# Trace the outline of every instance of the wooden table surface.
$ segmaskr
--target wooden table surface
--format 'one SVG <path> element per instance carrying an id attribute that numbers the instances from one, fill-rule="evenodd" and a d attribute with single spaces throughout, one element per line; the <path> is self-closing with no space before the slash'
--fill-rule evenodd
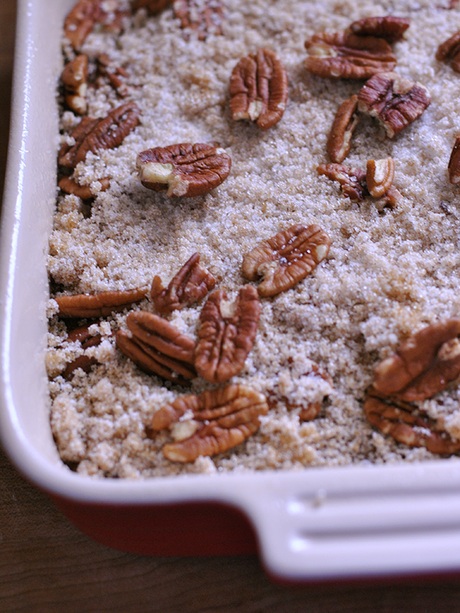
<path id="1" fill-rule="evenodd" d="M 55 507 L 47 497 L 25 481 L 14 469 L 0 449 L 0 613 L 20 612 L 27 613 L 102 613 L 106 612 L 137 613 L 149 612 L 174 613 L 212 612 L 245 613 L 350 613 L 354 612 L 385 613 L 460 613 L 460 577 L 433 581 L 404 582 L 310 586 L 287 588 L 273 584 L 265 575 L 256 556 L 205 558 L 162 558 L 131 555 L 103 547 L 79 533 Z M 6 156 L 14 39 L 14 21 L 16 0 L 0 0 L 0 194 L 2 194 Z"/>

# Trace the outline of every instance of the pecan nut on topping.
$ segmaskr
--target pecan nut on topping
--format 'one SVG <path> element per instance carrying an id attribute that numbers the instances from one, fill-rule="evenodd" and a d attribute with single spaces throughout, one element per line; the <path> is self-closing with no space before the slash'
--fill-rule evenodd
<path id="1" fill-rule="evenodd" d="M 383 433 L 391 436 L 398 442 L 411 447 L 425 447 L 432 453 L 449 455 L 460 451 L 460 440 L 452 439 L 436 422 L 425 415 L 421 414 L 416 405 L 410 404 L 393 397 L 387 397 L 379 393 L 371 386 L 367 391 L 363 407 L 364 413 L 369 423 Z"/>
<path id="2" fill-rule="evenodd" d="M 85 350 L 91 347 L 98 346 L 102 341 L 102 336 L 99 334 L 91 335 L 89 331 L 89 326 L 81 326 L 68 333 L 67 342 L 80 342 L 82 350 Z M 80 368 L 85 372 L 89 373 L 93 366 L 98 363 L 97 359 L 95 357 L 84 354 L 82 354 L 69 363 L 62 374 L 63 378 L 67 380 L 71 379 L 75 371 Z"/>
<path id="3" fill-rule="evenodd" d="M 251 281 L 263 276 L 263 280 L 258 287 L 258 292 L 261 297 L 274 296 L 291 288 L 312 272 L 321 261 L 327 257 L 331 243 L 329 236 L 318 225 L 313 224 L 306 227 L 301 224 L 296 224 L 260 243 L 250 252 L 243 257 L 242 270 L 244 276 Z"/>
<path id="4" fill-rule="evenodd" d="M 64 33 L 74 49 L 78 51 L 85 40 L 96 24 L 100 24 L 108 31 L 117 32 L 121 30 L 122 21 L 125 16 L 130 14 L 130 11 L 119 10 L 116 8 L 113 10 L 110 5 L 102 0 L 79 0 L 66 17 L 64 25 Z"/>
<path id="5" fill-rule="evenodd" d="M 391 184 L 387 187 L 392 176 L 391 171 L 391 163 L 384 160 L 375 161 L 371 159 L 368 172 L 352 168 L 342 164 L 322 164 L 317 167 L 318 174 L 326 176 L 331 180 L 339 182 L 343 194 L 352 200 L 360 202 L 365 200 L 367 196 L 371 196 L 367 183 L 368 176 L 374 193 L 379 193 L 384 187 L 386 190 L 376 203 L 382 206 L 389 206 L 392 208 L 398 203 L 401 198 L 400 192 Z"/>
<path id="6" fill-rule="evenodd" d="M 167 288 L 163 287 L 160 276 L 155 276 L 152 283 L 150 294 L 156 308 L 160 313 L 169 313 L 175 310 L 184 308 L 199 301 L 203 298 L 215 287 L 216 281 L 214 277 L 203 267 L 199 263 L 200 257 L 200 253 L 195 253 L 191 257 L 174 277 L 169 284 Z"/>
<path id="7" fill-rule="evenodd" d="M 75 145 L 64 144 L 59 151 L 59 164 L 64 167 L 73 168 L 80 162 L 84 160 L 89 152 L 97 153 L 100 149 L 111 149 L 119 146 L 130 132 L 138 125 L 140 112 L 135 103 L 129 102 L 110 111 L 106 117 L 97 119 L 84 116 L 71 135 L 75 140 Z"/>
<path id="8" fill-rule="evenodd" d="M 121 98 L 126 97 L 129 91 L 127 83 L 128 73 L 124 68 L 118 66 L 114 66 L 110 58 L 107 54 L 103 53 L 97 57 L 97 72 L 100 77 L 106 77 L 110 84 Z M 99 83 L 100 79 L 96 81 Z"/>
<path id="9" fill-rule="evenodd" d="M 69 108 L 78 114 L 82 115 L 87 112 L 87 103 L 86 99 L 88 72 L 88 57 L 84 54 L 79 54 L 75 58 L 64 67 L 61 77 L 65 90 L 65 101 Z"/>
<path id="10" fill-rule="evenodd" d="M 379 72 L 390 71 L 396 66 L 396 58 L 390 46 L 384 39 L 371 36 L 358 36 L 354 34 L 345 32 L 323 33 L 316 34 L 304 43 L 309 55 L 304 62 L 308 71 L 321 77 L 357 79 L 367 79 Z"/>
<path id="11" fill-rule="evenodd" d="M 449 161 L 448 166 L 449 180 L 451 184 L 457 185 L 460 181 L 460 137 L 457 137 L 452 150 Z"/>
<path id="12" fill-rule="evenodd" d="M 241 59 L 233 70 L 230 81 L 230 109 L 233 120 L 248 119 L 256 123 L 259 128 L 268 129 L 277 123 L 283 116 L 288 96 L 288 81 L 285 67 L 273 51 L 266 49 L 261 49 L 254 53 Z"/>
<path id="13" fill-rule="evenodd" d="M 451 62 L 452 69 L 457 72 L 460 72 L 460 30 L 459 32 L 454 33 L 451 37 L 441 44 L 440 44 L 438 48 L 435 56 L 438 61 L 447 62 L 445 63 Z"/>
<path id="14" fill-rule="evenodd" d="M 393 72 L 382 72 L 369 79 L 358 94 L 358 109 L 362 112 L 376 118 L 382 125 L 388 137 L 392 138 L 422 115 L 431 102 L 431 97 L 427 89 L 422 85 L 405 78 Z"/>
<path id="15" fill-rule="evenodd" d="M 354 22 L 349 27 L 350 31 L 359 36 L 372 36 L 385 39 L 387 42 L 392 43 L 401 41 L 404 34 L 411 24 L 408 18 L 397 17 L 389 15 L 380 17 L 367 17 Z"/>
<path id="16" fill-rule="evenodd" d="M 66 37 L 71 43 L 75 50 L 79 49 L 88 35 L 92 30 L 99 17 L 100 10 L 99 1 L 91 0 L 79 0 L 66 17 L 64 25 L 64 33 Z"/>
<path id="17" fill-rule="evenodd" d="M 331 164 L 320 164 L 317 168 L 318 175 L 324 175 L 331 180 L 339 182 L 342 192 L 352 200 L 357 201 L 363 201 L 368 194 L 366 182 L 366 173 L 358 169 L 355 169 L 342 164 L 329 163 Z"/>
<path id="18" fill-rule="evenodd" d="M 118 291 L 107 291 L 91 295 L 87 294 L 72 295 L 57 297 L 55 299 L 59 307 L 59 316 L 66 318 L 92 318 L 105 317 L 114 312 L 122 311 L 129 306 L 144 299 L 147 293 L 146 289 L 137 289 Z"/>
<path id="19" fill-rule="evenodd" d="M 173 403 L 163 406 L 153 415 L 151 426 L 152 431 L 161 431 L 169 427 L 175 442 L 165 444 L 162 449 L 163 455 L 172 462 L 192 462 L 200 456 L 212 456 L 230 449 L 243 442 L 258 430 L 260 423 L 260 416 L 268 414 L 268 406 L 264 395 L 244 385 L 229 385 L 223 388 L 205 391 L 199 395 L 190 395 L 178 398 Z M 188 414 L 192 416 L 188 419 L 184 419 Z"/>
<path id="20" fill-rule="evenodd" d="M 91 186 L 84 185 L 82 186 L 77 183 L 73 178 L 64 176 L 60 179 L 58 183 L 58 187 L 65 193 L 74 195 L 84 200 L 88 200 L 93 198 L 97 195 L 92 192 Z M 106 177 L 98 180 L 100 187 L 99 191 L 106 191 L 110 186 L 110 178 Z"/>
<path id="21" fill-rule="evenodd" d="M 218 35 L 222 34 L 223 9 L 220 0 L 174 0 L 173 7 L 175 15 L 180 21 L 182 29 L 195 31 L 199 40 L 204 40 L 211 34 Z"/>
<path id="22" fill-rule="evenodd" d="M 366 180 L 367 188 L 371 196 L 378 199 L 388 192 L 392 184 L 394 176 L 395 164 L 393 158 L 385 158 L 387 159 L 374 160 L 370 160 L 367 162 L 366 173 Z"/>
<path id="23" fill-rule="evenodd" d="M 198 339 L 195 355 L 195 367 L 198 374 L 206 380 L 212 383 L 223 383 L 242 370 L 247 356 L 254 344 L 261 308 L 257 291 L 251 284 L 241 288 L 236 302 L 229 304 L 224 290 L 215 290 L 208 298 L 200 314 L 200 327 L 198 333 Z"/>
<path id="24" fill-rule="evenodd" d="M 356 112 L 358 103 L 358 99 L 357 95 L 353 95 L 339 106 L 331 128 L 326 147 L 328 155 L 332 162 L 337 163 L 341 163 L 348 154 L 351 146 L 351 141 L 353 133 L 359 121 Z"/>
<path id="25" fill-rule="evenodd" d="M 191 379 L 197 377 L 193 365 L 195 346 L 195 341 L 182 333 L 172 324 L 165 319 L 149 312 L 141 311 L 134 311 L 128 314 L 126 322 L 132 336 L 123 331 L 118 331 L 116 335 L 116 343 L 118 348 L 140 368 L 146 373 L 156 375 L 182 385 L 187 385 Z"/>
<path id="26" fill-rule="evenodd" d="M 379 363 L 374 371 L 374 382 L 367 391 L 363 409 L 369 422 L 384 433 L 409 446 L 424 446 L 433 453 L 450 454 L 460 450 L 460 441 L 452 439 L 434 420 L 423 414 L 419 407 L 413 403 L 431 398 L 460 376 L 460 320 L 455 318 L 427 326 L 402 343 L 393 355 Z"/>
<path id="27" fill-rule="evenodd" d="M 161 147 L 157 147 L 143 151 L 137 156 L 137 166 L 141 182 L 145 187 L 158 192 L 166 191 L 166 196 L 196 196 L 205 194 L 219 185 L 227 178 L 231 167 L 231 158 L 225 151 L 214 144 L 200 143 L 195 144 L 185 143 Z"/>
<path id="28" fill-rule="evenodd" d="M 410 402 L 424 400 L 443 390 L 446 386 L 460 375 L 460 320 L 455 318 L 427 326 L 401 344 L 395 354 L 379 363 L 374 372 L 374 387 L 380 394 L 395 396 L 404 401 Z"/>

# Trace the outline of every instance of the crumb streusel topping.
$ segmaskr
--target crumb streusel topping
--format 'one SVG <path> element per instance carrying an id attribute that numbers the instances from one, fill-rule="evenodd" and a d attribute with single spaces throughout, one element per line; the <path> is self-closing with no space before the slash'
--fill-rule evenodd
<path id="1" fill-rule="evenodd" d="M 121 104 L 133 101 L 140 110 L 139 122 L 118 147 L 91 153 L 75 167 L 74 180 L 91 187 L 94 198 L 90 211 L 78 196 L 59 192 L 47 266 L 52 283 L 47 364 L 50 381 L 52 429 L 62 460 L 82 475 L 139 478 L 185 473 L 258 470 L 426 460 L 437 457 L 423 448 L 409 448 L 374 430 L 364 417 L 362 403 L 376 364 L 393 352 L 400 342 L 430 323 L 460 315 L 459 188 L 449 182 L 447 167 L 460 124 L 460 75 L 435 58 L 437 46 L 460 29 L 460 13 L 423 0 L 394 2 L 263 0 L 225 0 L 221 34 L 211 34 L 204 40 L 183 30 L 171 7 L 151 16 L 143 8 L 126 18 L 122 33 L 92 31 L 79 50 L 92 59 L 103 53 L 126 74 L 127 93 L 123 100 L 109 81 L 87 89 L 87 115 L 99 119 Z M 289 290 L 262 300 L 256 340 L 241 372 L 231 382 L 248 386 L 270 399 L 268 414 L 260 416 L 260 429 L 240 445 L 221 454 L 181 464 L 167 460 L 160 450 L 171 438 L 165 430 L 152 435 L 149 426 L 155 411 L 185 393 L 199 393 L 214 386 L 197 377 L 187 389 L 144 373 L 115 347 L 114 332 L 126 329 L 127 309 L 96 321 L 89 330 L 103 339 L 84 352 L 97 359 L 88 373 L 78 368 L 69 380 L 62 376 L 68 363 L 83 352 L 80 341 L 67 341 L 68 321 L 57 317 L 56 296 L 149 287 L 157 274 L 165 285 L 194 253 L 232 300 L 247 281 L 242 274 L 242 258 L 259 243 L 296 224 L 318 224 L 332 240 L 328 256 L 311 274 Z M 395 72 L 428 88 L 432 102 L 423 115 L 393 139 L 386 138 L 372 118 L 364 117 L 356 127 L 345 164 L 366 170 L 367 160 L 394 159 L 394 184 L 403 197 L 394 208 L 382 208 L 370 199 L 353 203 L 326 177 L 317 175 L 317 165 L 327 162 L 326 143 L 338 106 L 361 89 L 363 81 L 325 79 L 306 72 L 304 41 L 317 32 L 343 30 L 360 18 L 391 13 L 411 19 L 403 40 L 392 45 L 397 61 Z M 141 186 L 135 162 L 140 151 L 174 144 L 217 142 L 231 157 L 231 173 L 221 185 L 201 197 L 171 198 Z M 248 121 L 232 121 L 229 104 L 229 80 L 237 61 L 260 48 L 273 49 L 285 65 L 289 86 L 283 118 L 267 131 Z M 460 389 L 455 384 L 420 406 L 455 438 L 460 438 Z M 181 332 L 195 338 L 202 302 L 166 316 Z M 80 117 L 63 105 L 60 123 L 63 142 L 67 142 Z M 300 412 L 314 402 L 322 402 L 320 414 L 312 421 L 301 421 Z M 156 312 L 152 301 L 147 298 L 131 308 Z M 100 180 L 110 176 L 110 188 L 103 190 Z M 332 378 L 317 376 L 316 364 Z M 70 58 L 74 52 L 64 43 L 64 51 Z"/>

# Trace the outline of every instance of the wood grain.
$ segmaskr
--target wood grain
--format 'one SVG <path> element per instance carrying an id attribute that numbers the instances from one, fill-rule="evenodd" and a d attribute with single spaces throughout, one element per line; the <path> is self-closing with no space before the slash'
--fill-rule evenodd
<path id="1" fill-rule="evenodd" d="M 252 556 L 209 558 L 164 558 L 137 556 L 106 548 L 90 540 L 75 529 L 46 496 L 28 483 L 17 473 L 0 449 L 0 613 L 145 613 L 149 612 L 174 613 L 267 613 L 365 613 L 460 613 L 460 577 L 442 579 L 437 582 L 422 580 L 410 584 L 402 582 L 309 586 L 285 588 L 272 583 L 264 573 L 257 558 Z M 0 189 L 2 194 L 6 155 L 13 56 L 15 0 L 0 0 Z"/>
<path id="2" fill-rule="evenodd" d="M 162 558 L 131 555 L 103 547 L 80 534 L 60 513 L 46 496 L 27 483 L 9 464 L 0 450 L 0 612 L 5 613 L 137 613 L 150 612 L 173 613 L 235 612 L 248 613 L 350 613 L 354 612 L 385 613 L 455 613 L 460 611 L 460 585 L 457 579 L 435 583 L 364 585 L 358 584 L 282 587 L 269 581 L 255 556 L 204 558 Z"/>

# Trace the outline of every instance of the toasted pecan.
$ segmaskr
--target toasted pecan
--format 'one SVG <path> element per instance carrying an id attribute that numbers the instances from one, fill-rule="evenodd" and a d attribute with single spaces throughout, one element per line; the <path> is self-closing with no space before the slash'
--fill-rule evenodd
<path id="1" fill-rule="evenodd" d="M 208 381 L 214 383 L 223 383 L 242 370 L 247 356 L 254 344 L 261 309 L 257 291 L 251 284 L 241 288 L 236 302 L 230 306 L 230 312 L 226 312 L 225 302 L 227 297 L 223 290 L 217 290 L 210 294 L 200 314 L 200 325 L 195 357 L 195 366 L 198 374 Z"/>
<path id="2" fill-rule="evenodd" d="M 89 294 L 67 295 L 54 298 L 59 305 L 59 315 L 62 317 L 85 318 L 92 318 L 105 317 L 109 315 L 113 312 L 120 311 L 144 299 L 147 293 L 147 289 L 136 288 L 130 290 L 101 292 L 96 294 Z"/>
<path id="3" fill-rule="evenodd" d="M 233 69 L 230 82 L 230 108 L 233 120 L 247 119 L 255 122 L 260 129 L 266 130 L 279 122 L 284 113 L 288 95 L 288 82 L 286 70 L 278 56 L 272 51 L 268 49 L 259 49 L 257 52 L 241 59 Z"/>
<path id="4" fill-rule="evenodd" d="M 268 413 L 268 405 L 264 396 L 246 385 L 231 385 L 206 391 L 199 395 L 192 395 L 180 397 L 170 404 L 162 407 L 153 415 L 151 426 L 153 431 L 159 431 L 169 427 L 173 433 L 179 433 L 175 442 L 165 444 L 162 450 L 165 457 L 171 461 L 184 463 L 192 462 L 200 456 L 212 456 L 232 448 L 241 443 L 258 430 L 261 416 Z M 185 421 L 179 422 L 188 412 L 193 416 Z M 178 431 L 177 425 L 181 426 Z"/>

